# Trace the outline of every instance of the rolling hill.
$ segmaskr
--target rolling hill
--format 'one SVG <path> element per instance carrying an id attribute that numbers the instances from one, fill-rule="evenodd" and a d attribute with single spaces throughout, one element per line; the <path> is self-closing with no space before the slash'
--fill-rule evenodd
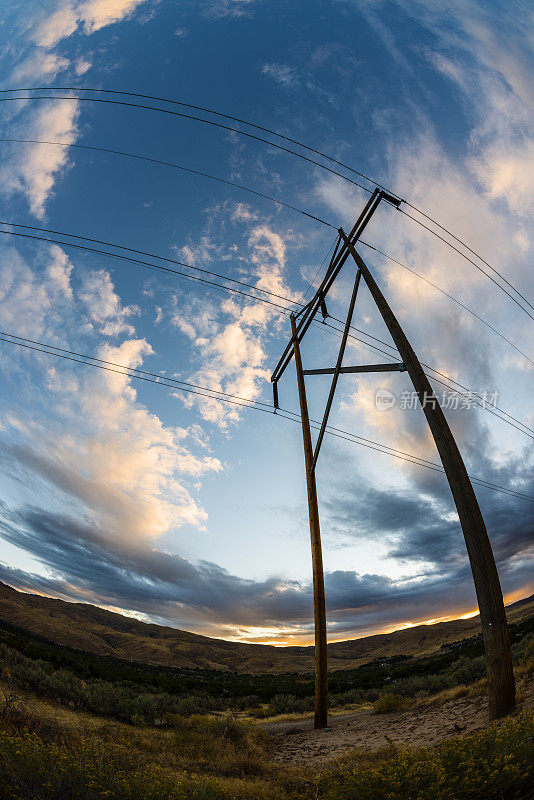
<path id="1" fill-rule="evenodd" d="M 146 623 L 87 604 L 74 603 L 20 592 L 0 582 L 0 619 L 60 644 L 96 653 L 111 655 L 126 659 L 177 667 L 229 670 L 251 673 L 309 672 L 313 669 L 313 647 L 276 647 L 267 645 L 238 643 L 211 638 L 169 627 Z M 456 620 L 429 625 L 421 625 L 387 634 L 380 634 L 329 644 L 329 666 L 331 670 L 355 667 L 379 657 L 398 655 L 428 655 L 449 644 L 480 633 L 478 616 L 467 620 Z M 509 606 L 506 611 L 511 622 L 534 615 L 534 595 Z"/>

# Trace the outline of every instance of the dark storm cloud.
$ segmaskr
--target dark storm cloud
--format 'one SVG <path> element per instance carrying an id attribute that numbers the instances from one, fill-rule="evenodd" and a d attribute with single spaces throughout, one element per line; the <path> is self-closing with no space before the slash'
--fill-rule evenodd
<path id="1" fill-rule="evenodd" d="M 180 556 L 153 549 L 106 541 L 104 533 L 89 524 L 82 524 L 66 516 L 53 514 L 30 508 L 10 511 L 4 507 L 0 527 L 2 537 L 30 553 L 54 574 L 54 579 L 31 578 L 32 585 L 44 591 L 74 591 L 65 588 L 70 584 L 78 589 L 80 599 L 87 597 L 87 592 L 95 595 L 95 601 L 168 617 L 185 617 L 184 607 L 201 615 L 216 615 L 219 620 L 234 621 L 236 616 L 244 623 L 256 622 L 260 617 L 281 620 L 307 615 L 310 599 L 308 592 L 297 585 L 274 577 L 260 583 L 235 577 L 214 563 L 204 562 L 194 565 Z"/>
<path id="2" fill-rule="evenodd" d="M 90 598 L 94 603 L 141 612 L 160 622 L 199 629 L 227 624 L 245 626 L 299 625 L 302 630 L 312 629 L 313 606 L 311 585 L 274 576 L 262 581 L 245 580 L 210 562 L 191 563 L 183 557 L 158 550 L 145 541 L 118 540 L 97 526 L 90 516 L 76 518 L 31 507 L 13 509 L 0 505 L 0 536 L 31 554 L 45 569 L 45 575 L 34 575 L 0 566 L 0 579 L 17 587 L 85 602 Z M 382 490 L 358 477 L 329 487 L 322 503 L 323 533 L 331 540 L 337 536 L 386 544 L 388 556 L 407 564 L 421 563 L 421 575 L 395 580 L 383 575 L 340 570 L 325 575 L 330 634 L 341 637 L 414 619 L 428 619 L 477 607 L 460 524 L 454 519 L 452 498 L 444 476 L 413 469 L 411 486 L 404 491 Z M 528 584 L 534 525 L 534 504 L 485 490 L 478 491 L 506 592 Z M 481 421 L 458 419 L 463 426 L 464 451 L 469 455 L 471 471 L 501 485 L 520 486 L 522 491 L 534 495 L 534 484 L 528 451 L 498 467 L 486 454 L 489 444 Z M 11 448 L 10 461 L 23 465 L 32 474 L 43 474 L 43 464 L 30 463 L 25 452 Z M 63 474 L 45 475 L 53 484 L 67 490 Z M 481 449 L 471 450 L 468 442 L 476 439 Z"/>
<path id="3" fill-rule="evenodd" d="M 388 556 L 397 559 L 429 562 L 443 567 L 463 557 L 461 534 L 458 523 L 448 519 L 449 508 L 416 495 L 408 491 L 403 494 L 358 486 L 347 487 L 325 505 L 329 527 L 333 526 L 336 531 L 359 540 L 365 539 L 378 540 L 389 545 Z"/>
<path id="4" fill-rule="evenodd" d="M 17 587 L 86 602 L 89 596 L 98 604 L 138 611 L 154 619 L 183 627 L 202 627 L 207 624 L 260 625 L 300 624 L 304 629 L 312 624 L 312 586 L 275 577 L 262 581 L 245 580 L 208 561 L 194 564 L 179 556 L 148 547 L 109 541 L 104 533 L 91 523 L 33 508 L 10 509 L 3 504 L 0 508 L 0 534 L 6 540 L 27 551 L 46 568 L 46 576 L 34 575 L 0 565 L 0 579 Z M 458 525 L 444 521 L 429 502 L 420 507 L 409 497 L 370 490 L 361 494 L 360 503 L 366 507 L 361 515 L 373 536 L 384 530 L 396 538 L 397 557 L 413 559 L 420 552 L 440 566 L 414 578 L 394 580 L 383 575 L 337 570 L 326 575 L 326 590 L 330 632 L 338 637 L 415 618 L 431 618 L 446 613 L 460 612 L 475 605 L 474 591 Z M 495 543 L 505 587 L 528 581 L 529 561 L 516 558 L 532 540 L 532 511 L 517 510 L 517 501 L 510 501 L 508 507 L 498 513 L 500 528 Z M 520 518 L 518 536 L 514 535 L 514 521 Z M 345 512 L 352 513 L 348 499 Z"/>
<path id="5" fill-rule="evenodd" d="M 427 501 L 406 494 L 404 495 L 363 487 L 359 484 L 348 487 L 338 496 L 327 501 L 325 505 L 328 511 L 329 520 L 345 525 L 349 523 L 351 527 L 363 531 L 374 532 L 378 530 L 389 533 L 398 531 L 411 526 L 424 524 L 431 510 L 431 504 Z"/>

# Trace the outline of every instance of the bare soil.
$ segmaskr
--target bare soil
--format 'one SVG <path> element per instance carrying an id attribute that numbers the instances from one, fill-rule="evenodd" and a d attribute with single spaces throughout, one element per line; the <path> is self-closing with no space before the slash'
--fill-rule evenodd
<path id="1" fill-rule="evenodd" d="M 376 714 L 372 711 L 359 711 L 329 716 L 330 729 L 313 731 L 313 720 L 307 719 L 300 721 L 263 723 L 262 727 L 272 734 L 272 757 L 277 762 L 294 766 L 319 763 L 340 757 L 357 748 L 364 751 L 372 752 L 391 745 L 416 747 L 433 746 L 443 740 L 465 735 L 489 726 L 486 698 L 466 696 L 437 705 L 417 706 L 408 711 L 385 714 Z M 534 688 L 531 684 L 521 706 L 532 706 L 534 699 Z"/>

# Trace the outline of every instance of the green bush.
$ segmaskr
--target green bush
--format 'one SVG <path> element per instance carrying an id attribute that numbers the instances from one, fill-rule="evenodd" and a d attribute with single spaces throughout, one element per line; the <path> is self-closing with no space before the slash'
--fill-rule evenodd
<path id="1" fill-rule="evenodd" d="M 388 713 L 404 711 L 410 707 L 411 703 L 409 699 L 399 694 L 385 693 L 380 696 L 373 705 L 375 713 Z"/>
<path id="2" fill-rule="evenodd" d="M 31 659 L 0 643 L 0 662 L 4 663 L 0 676 L 4 683 L 22 690 L 32 692 L 51 701 L 76 709 L 85 710 L 97 715 L 136 724 L 162 722 L 168 712 L 186 715 L 199 714 L 222 707 L 220 702 L 207 696 L 187 696 L 177 697 L 162 691 L 149 692 L 130 682 L 113 682 L 100 679 L 82 680 L 67 669 L 54 670 L 53 665 L 41 660 Z"/>
<path id="3" fill-rule="evenodd" d="M 305 697 L 301 698 L 291 694 L 276 694 L 269 703 L 269 711 L 271 715 L 288 714 L 299 714 L 311 711 L 314 707 L 314 697 Z"/>

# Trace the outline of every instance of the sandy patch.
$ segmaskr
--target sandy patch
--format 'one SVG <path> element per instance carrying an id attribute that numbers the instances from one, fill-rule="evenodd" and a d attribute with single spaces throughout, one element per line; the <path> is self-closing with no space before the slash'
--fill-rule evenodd
<path id="1" fill-rule="evenodd" d="M 390 745 L 419 747 L 432 746 L 443 740 L 461 736 L 489 726 L 486 697 L 463 697 L 435 706 L 420 706 L 408 711 L 388 714 L 378 714 L 368 711 L 351 712 L 330 717 L 330 730 L 313 731 L 313 720 L 307 719 L 302 721 L 262 723 L 262 727 L 269 731 L 273 738 L 272 758 L 277 762 L 294 765 L 322 762 L 342 756 L 356 748 L 368 751 L 374 751 Z M 534 699 L 534 687 L 530 686 L 521 706 L 532 706 Z"/>

